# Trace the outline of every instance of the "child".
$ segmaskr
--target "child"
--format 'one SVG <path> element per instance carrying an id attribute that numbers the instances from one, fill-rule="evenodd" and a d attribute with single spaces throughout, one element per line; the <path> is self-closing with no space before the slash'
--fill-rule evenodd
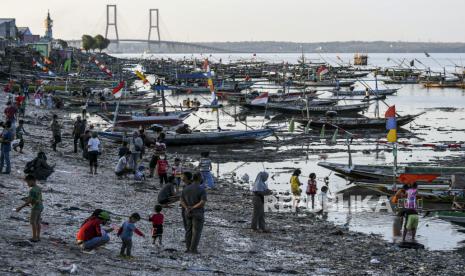
<path id="1" fill-rule="evenodd" d="M 320 199 L 322 211 L 325 211 L 325 206 L 327 202 L 327 193 L 329 190 L 329 189 L 326 185 L 321 188 Z"/>
<path id="2" fill-rule="evenodd" d="M 16 212 L 18 212 L 22 209 L 28 205 L 31 205 L 30 223 L 32 227 L 32 239 L 29 240 L 32 242 L 40 242 L 41 222 L 41 214 L 43 210 L 42 193 L 40 188 L 36 184 L 36 178 L 32 175 L 26 175 L 25 181 L 30 189 L 28 196 L 25 203 L 16 209 Z"/>
<path id="3" fill-rule="evenodd" d="M 412 186 L 407 189 L 406 194 L 407 198 L 406 199 L 405 205 L 404 207 L 408 209 L 416 209 L 416 202 L 417 188 L 417 184 L 413 182 Z"/>
<path id="4" fill-rule="evenodd" d="M 172 168 L 172 175 L 174 178 L 174 182 L 176 186 L 176 192 L 178 192 L 180 187 L 182 172 L 182 167 L 180 158 L 175 157 L 174 164 Z"/>
<path id="5" fill-rule="evenodd" d="M 16 151 L 17 151 L 18 146 L 20 149 L 19 153 L 23 153 L 24 141 L 23 135 L 25 134 L 29 134 L 25 131 L 24 126 L 24 120 L 20 119 L 18 125 L 18 126 L 16 129 L 16 138 L 19 139 L 19 143 L 12 148 Z"/>
<path id="6" fill-rule="evenodd" d="M 144 181 L 146 180 L 145 173 L 145 167 L 143 165 L 139 165 L 139 168 L 138 166 L 137 170 L 134 175 L 134 180 L 139 181 Z"/>
<path id="7" fill-rule="evenodd" d="M 161 247 L 162 243 L 163 225 L 164 221 L 164 216 L 161 212 L 162 210 L 162 206 L 160 205 L 156 205 L 154 209 L 155 209 L 155 214 L 151 215 L 149 219 L 152 223 L 153 228 L 152 231 L 153 244 L 155 244 L 158 237 L 159 246 L 160 245 Z"/>
<path id="8" fill-rule="evenodd" d="M 404 210 L 400 212 L 400 216 L 404 216 L 404 220 L 403 239 L 402 237 L 403 242 L 405 242 L 406 236 L 408 231 L 411 231 L 412 242 L 413 241 L 415 240 L 416 231 L 418 226 L 419 221 L 419 217 L 417 211 L 414 209 L 404 209 Z"/>
<path id="9" fill-rule="evenodd" d="M 209 152 L 202 152 L 199 164 L 199 169 L 202 176 L 202 187 L 207 188 L 214 189 L 215 185 L 213 177 L 211 173 L 212 167 L 211 161 L 209 158 Z"/>
<path id="10" fill-rule="evenodd" d="M 311 198 L 312 205 L 312 209 L 314 209 L 314 200 L 317 189 L 316 175 L 315 173 L 311 173 L 309 176 L 309 178 L 306 192 L 307 196 L 307 209 L 308 207 L 308 199 Z"/>
<path id="11" fill-rule="evenodd" d="M 135 223 L 139 221 L 141 216 L 137 213 L 133 213 L 129 218 L 129 220 L 123 223 L 118 232 L 118 236 L 121 238 L 122 242 L 122 246 L 120 252 L 120 257 L 133 258 L 131 254 L 132 244 L 132 240 L 133 232 L 142 237 L 144 237 L 144 235 L 140 230 L 136 228 Z"/>
<path id="12" fill-rule="evenodd" d="M 169 165 L 167 159 L 166 161 L 166 156 L 160 156 L 160 158 L 157 162 L 157 173 L 159 177 L 160 184 L 161 188 L 165 182 L 166 184 L 168 179 L 167 175 L 168 167 Z"/>
<path id="13" fill-rule="evenodd" d="M 129 159 L 131 155 L 131 151 L 127 151 L 119 160 L 115 168 L 115 173 L 118 178 L 118 179 L 122 179 L 125 175 L 132 172 L 132 169 L 128 168 Z"/>
<path id="14" fill-rule="evenodd" d="M 296 169 L 293 173 L 290 180 L 291 188 L 291 192 L 293 196 L 293 209 L 297 210 L 298 205 L 300 202 L 300 198 L 302 190 L 300 188 L 302 185 L 299 179 L 300 173 L 301 175 L 301 171 L 300 169 Z"/>

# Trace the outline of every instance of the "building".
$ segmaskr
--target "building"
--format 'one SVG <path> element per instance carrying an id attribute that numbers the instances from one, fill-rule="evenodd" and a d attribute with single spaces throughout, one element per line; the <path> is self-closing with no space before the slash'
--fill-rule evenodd
<path id="1" fill-rule="evenodd" d="M 7 39 L 16 39 L 16 23 L 14 18 L 0 18 L 0 38 Z"/>
<path id="2" fill-rule="evenodd" d="M 44 39 L 50 41 L 53 39 L 53 34 L 52 30 L 53 24 L 53 20 L 51 19 L 49 11 L 48 10 L 47 17 L 44 22 L 45 28 L 46 29 Z"/>
<path id="3" fill-rule="evenodd" d="M 40 41 L 40 36 L 38 35 L 33 35 L 29 28 L 27 27 L 18 27 L 18 36 L 22 44 L 26 44 L 35 43 Z"/>

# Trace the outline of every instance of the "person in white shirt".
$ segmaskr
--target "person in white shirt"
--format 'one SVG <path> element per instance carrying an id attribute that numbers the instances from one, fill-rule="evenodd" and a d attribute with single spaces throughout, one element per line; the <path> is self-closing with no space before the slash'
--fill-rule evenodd
<path id="1" fill-rule="evenodd" d="M 100 152 L 101 145 L 100 141 L 96 132 L 93 132 L 91 138 L 89 139 L 87 147 L 88 147 L 88 152 L 90 168 L 90 174 L 97 174 L 98 158 L 98 156 Z"/>
<path id="2" fill-rule="evenodd" d="M 118 177 L 118 179 L 122 179 L 123 176 L 127 174 L 132 172 L 132 169 L 128 168 L 128 162 L 130 158 L 131 154 L 131 151 L 128 151 L 120 158 L 115 168 L 115 173 Z"/>

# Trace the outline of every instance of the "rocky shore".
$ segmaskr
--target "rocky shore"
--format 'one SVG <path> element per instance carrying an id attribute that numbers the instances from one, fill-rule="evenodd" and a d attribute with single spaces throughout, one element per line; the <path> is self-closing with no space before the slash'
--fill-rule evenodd
<path id="1" fill-rule="evenodd" d="M 56 111 L 64 124 L 63 141 L 56 154 L 50 150 L 50 132 L 47 128 L 52 112 L 29 106 L 25 127 L 28 132 L 24 155 L 12 151 L 12 175 L 0 175 L 0 219 L 3 227 L 0 237 L 0 275 L 59 275 L 73 272 L 82 275 L 151 275 L 155 274 L 174 275 L 192 274 L 205 275 L 216 274 L 249 275 L 290 274 L 345 275 L 462 275 L 465 268 L 465 253 L 460 251 L 436 251 L 401 249 L 377 236 L 352 232 L 341 226 L 336 226 L 317 215 L 309 214 L 295 215 L 287 213 L 267 213 L 267 224 L 272 233 L 255 233 L 249 227 L 252 209 L 251 197 L 247 189 L 239 186 L 230 179 L 219 179 L 219 190 L 209 192 L 205 226 L 199 249 L 200 255 L 184 254 L 184 233 L 181 217 L 181 210 L 177 204 L 164 211 L 166 224 L 163 238 L 164 246 L 160 248 L 152 245 L 150 238 L 134 237 L 133 260 L 124 260 L 117 257 L 121 241 L 111 233 L 111 242 L 93 255 L 83 254 L 75 244 L 75 235 L 82 221 L 97 207 L 112 212 L 112 225 L 119 226 L 131 212 L 138 212 L 145 218 L 152 212 L 159 188 L 158 180 L 150 179 L 143 183 L 135 183 L 131 180 L 117 180 L 113 173 L 118 145 L 104 141 L 104 150 L 100 162 L 100 173 L 95 176 L 89 175 L 87 163 L 80 155 L 72 153 L 71 118 L 65 112 Z M 43 191 L 45 209 L 43 215 L 42 241 L 38 243 L 29 243 L 30 227 L 28 221 L 28 209 L 18 213 L 12 210 L 21 204 L 21 198 L 27 194 L 27 186 L 22 180 L 24 167 L 27 161 L 32 160 L 39 150 L 45 150 L 50 164 L 56 164 L 56 171 L 47 182 L 39 184 Z M 167 153 L 182 152 L 185 159 L 195 160 L 199 154 L 195 147 L 179 149 L 170 148 Z M 151 225 L 146 221 L 140 221 L 137 226 L 146 234 L 150 233 Z M 251 152 L 244 152 L 244 158 Z"/>

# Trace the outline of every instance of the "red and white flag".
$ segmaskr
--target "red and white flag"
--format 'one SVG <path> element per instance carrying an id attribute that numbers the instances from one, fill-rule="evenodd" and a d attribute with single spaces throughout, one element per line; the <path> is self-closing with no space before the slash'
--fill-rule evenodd
<path id="1" fill-rule="evenodd" d="M 329 71 L 327 67 L 323 65 L 319 67 L 317 71 L 317 75 L 321 75 L 320 76 L 328 73 Z"/>
<path id="2" fill-rule="evenodd" d="M 268 101 L 268 93 L 266 92 L 261 94 L 257 97 L 251 101 L 251 104 L 256 105 L 266 105 Z"/>
<path id="3" fill-rule="evenodd" d="M 111 71 L 102 63 L 99 61 L 94 57 L 91 58 L 91 59 L 98 67 L 101 71 L 105 73 L 109 76 L 112 77 L 113 75 Z"/>
<path id="4" fill-rule="evenodd" d="M 125 85 L 125 81 L 121 81 L 117 86 L 112 89 L 112 95 L 116 98 L 120 98 L 122 95 L 122 91 L 121 91 L 122 89 Z"/>

